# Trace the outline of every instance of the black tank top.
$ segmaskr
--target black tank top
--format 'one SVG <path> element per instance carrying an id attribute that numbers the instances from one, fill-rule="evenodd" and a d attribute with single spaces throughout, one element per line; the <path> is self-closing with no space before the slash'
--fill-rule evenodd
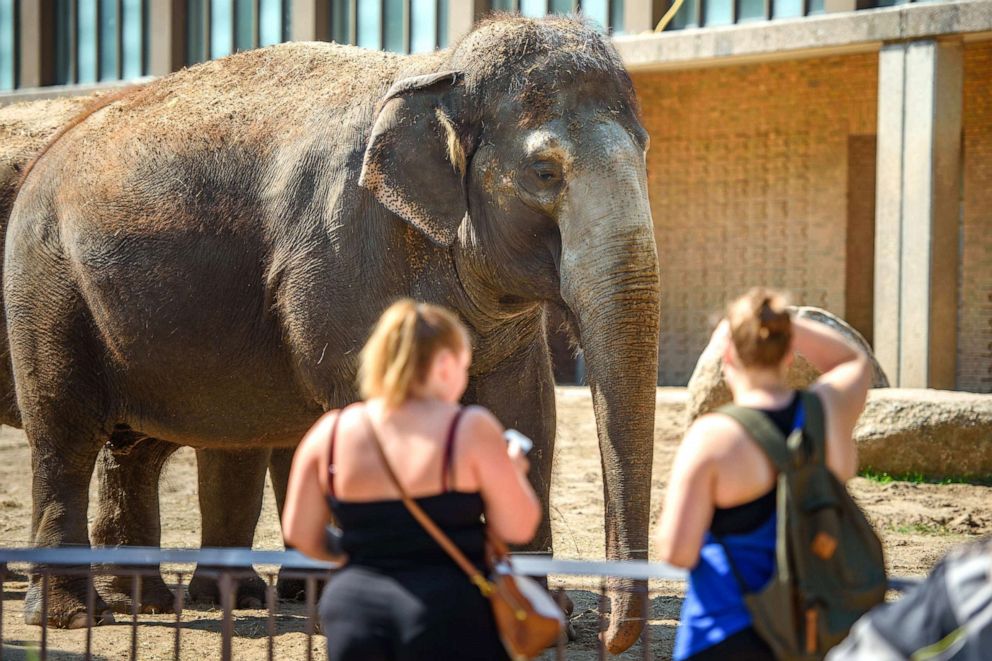
<path id="1" fill-rule="evenodd" d="M 348 564 L 389 571 L 420 568 L 426 565 L 455 565 L 448 555 L 411 515 L 400 499 L 360 502 L 341 501 L 334 495 L 334 450 L 337 422 L 335 421 L 330 440 L 329 486 L 328 503 L 342 531 L 341 547 L 348 555 Z M 442 494 L 414 499 L 472 563 L 481 568 L 485 568 L 485 528 L 481 518 L 485 507 L 480 493 L 449 490 L 452 457 L 458 424 L 464 409 L 460 409 L 454 417 L 448 431 L 442 463 Z"/>
<path id="2" fill-rule="evenodd" d="M 771 490 L 753 501 L 729 508 L 715 508 L 710 528 L 711 532 L 717 536 L 748 533 L 761 525 L 776 511 L 776 489 L 773 485 Z M 795 392 L 791 401 L 785 408 L 773 410 L 760 409 L 786 437 L 791 433 L 799 400 L 799 393 Z"/>

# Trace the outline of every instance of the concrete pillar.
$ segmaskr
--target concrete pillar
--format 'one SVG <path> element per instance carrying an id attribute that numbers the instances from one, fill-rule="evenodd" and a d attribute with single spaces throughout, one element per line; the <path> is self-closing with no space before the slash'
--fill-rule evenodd
<path id="1" fill-rule="evenodd" d="M 291 18 L 290 41 L 327 41 L 331 40 L 329 14 L 331 3 L 325 0 L 291 0 Z M 353 8 L 356 3 L 351 3 Z"/>
<path id="2" fill-rule="evenodd" d="M 453 45 L 463 36 L 470 32 L 475 22 L 489 10 L 489 2 L 485 0 L 456 0 L 448 3 L 448 45 Z"/>
<path id="3" fill-rule="evenodd" d="M 185 64 L 186 31 L 185 27 L 186 11 L 186 0 L 161 0 L 147 4 L 149 17 L 149 75 L 162 76 L 181 69 Z"/>
<path id="4" fill-rule="evenodd" d="M 55 4 L 54 0 L 35 0 L 30 2 L 18 3 L 20 52 L 18 87 L 25 88 L 34 88 L 53 84 L 55 80 L 55 50 L 54 46 Z"/>
<path id="5" fill-rule="evenodd" d="M 653 31 L 672 3 L 670 0 L 626 0 L 624 8 L 624 34 L 633 35 Z"/>
<path id="6" fill-rule="evenodd" d="M 877 158 L 874 342 L 875 353 L 894 386 L 952 389 L 955 385 L 958 241 L 961 204 L 962 48 L 960 41 L 923 40 L 883 46 L 880 53 Z"/>
<path id="7" fill-rule="evenodd" d="M 828 13 L 845 12 L 876 7 L 876 0 L 824 0 L 824 12 Z"/>

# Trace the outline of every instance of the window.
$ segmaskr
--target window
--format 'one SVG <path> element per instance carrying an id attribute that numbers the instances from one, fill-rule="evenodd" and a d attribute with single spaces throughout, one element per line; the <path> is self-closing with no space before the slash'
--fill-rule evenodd
<path id="1" fill-rule="evenodd" d="M 283 42 L 288 38 L 291 0 L 187 0 L 186 28 L 187 46 L 186 62 L 191 64 L 225 56 L 235 52 Z"/>
<path id="2" fill-rule="evenodd" d="M 824 0 L 685 0 L 667 29 L 676 30 L 693 27 L 709 27 L 767 20 L 775 18 L 792 18 L 822 14 L 825 12 Z M 933 0 L 876 0 L 869 4 L 873 7 L 884 7 L 907 4 L 914 2 L 925 2 Z M 674 0 L 669 0 L 670 7 Z"/>
<path id="3" fill-rule="evenodd" d="M 147 73 L 147 0 L 56 0 L 55 41 L 55 84 L 92 83 L 139 78 Z"/>
<path id="4" fill-rule="evenodd" d="M 17 87 L 17 66 L 18 62 L 17 53 L 18 46 L 17 41 L 17 0 L 0 0 L 0 90 L 12 90 Z"/>
<path id="5" fill-rule="evenodd" d="M 329 0 L 331 4 L 330 11 L 330 35 L 335 42 L 402 53 L 428 52 L 448 45 L 447 24 L 450 0 Z"/>
<path id="6" fill-rule="evenodd" d="M 624 12 L 624 0 L 492 0 L 491 6 L 494 11 L 519 11 L 522 15 L 536 18 L 551 13 L 581 13 L 605 30 L 609 30 L 613 34 L 623 34 Z"/>

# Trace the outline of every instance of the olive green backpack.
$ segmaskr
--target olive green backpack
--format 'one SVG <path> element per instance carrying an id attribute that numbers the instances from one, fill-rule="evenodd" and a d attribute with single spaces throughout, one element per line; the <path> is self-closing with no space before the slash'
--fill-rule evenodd
<path id="1" fill-rule="evenodd" d="M 884 599 L 887 584 L 881 544 L 875 532 L 842 483 L 827 469 L 824 416 L 821 402 L 815 394 L 801 391 L 796 429 L 787 437 L 761 412 L 729 404 L 718 411 L 737 420 L 769 458 L 778 471 L 777 494 L 776 569 L 770 582 L 758 592 L 749 593 L 732 561 L 730 565 L 741 587 L 754 627 L 781 660 L 822 660 L 828 650 L 844 639 L 855 620 Z"/>

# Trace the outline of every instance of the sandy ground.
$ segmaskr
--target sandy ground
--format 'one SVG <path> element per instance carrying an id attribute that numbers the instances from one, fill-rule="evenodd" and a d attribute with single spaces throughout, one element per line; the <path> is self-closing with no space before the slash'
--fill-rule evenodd
<path id="1" fill-rule="evenodd" d="M 857 477 L 850 487 L 882 534 L 891 572 L 900 575 L 924 575 L 950 546 L 992 531 L 992 487 L 966 484 L 937 485 L 896 482 L 884 484 Z M 604 555 L 602 487 L 594 421 L 587 388 L 561 388 L 558 393 L 559 431 L 551 514 L 558 558 L 602 559 Z M 0 546 L 20 546 L 28 543 L 30 524 L 30 455 L 22 432 L 5 428 L 0 433 Z M 184 448 L 168 463 L 161 483 L 163 546 L 195 547 L 200 536 L 193 452 Z M 655 436 L 653 511 L 657 514 L 675 449 L 680 438 L 685 389 L 660 388 L 658 394 Z M 40 629 L 22 624 L 21 603 L 26 585 L 22 579 L 9 581 L 3 585 L 3 659 L 35 658 L 30 650 L 40 640 Z M 195 604 L 182 613 L 181 657 L 185 659 L 218 658 L 220 650 L 220 610 Z M 598 597 L 590 583 L 551 581 L 568 588 L 576 606 L 572 620 L 578 637 L 566 649 L 565 658 L 583 661 L 598 658 L 596 638 Z M 676 583 L 652 583 L 650 624 L 651 658 L 669 658 L 683 589 Z M 307 657 L 306 613 L 303 605 L 279 603 L 274 644 L 275 658 L 302 659 Z M 136 633 L 139 659 L 172 659 L 174 638 L 174 615 L 141 615 Z M 266 611 L 236 611 L 235 620 L 234 659 L 266 658 Z M 94 659 L 118 659 L 130 656 L 132 628 L 119 624 L 93 630 Z M 77 659 L 84 648 L 86 634 L 82 631 L 49 631 L 49 659 Z M 272 490 L 268 490 L 254 545 L 258 549 L 281 549 Z M 323 639 L 316 635 L 310 642 L 314 659 L 323 659 Z M 620 658 L 644 658 L 640 643 Z M 130 620 L 118 615 L 118 623 Z"/>

